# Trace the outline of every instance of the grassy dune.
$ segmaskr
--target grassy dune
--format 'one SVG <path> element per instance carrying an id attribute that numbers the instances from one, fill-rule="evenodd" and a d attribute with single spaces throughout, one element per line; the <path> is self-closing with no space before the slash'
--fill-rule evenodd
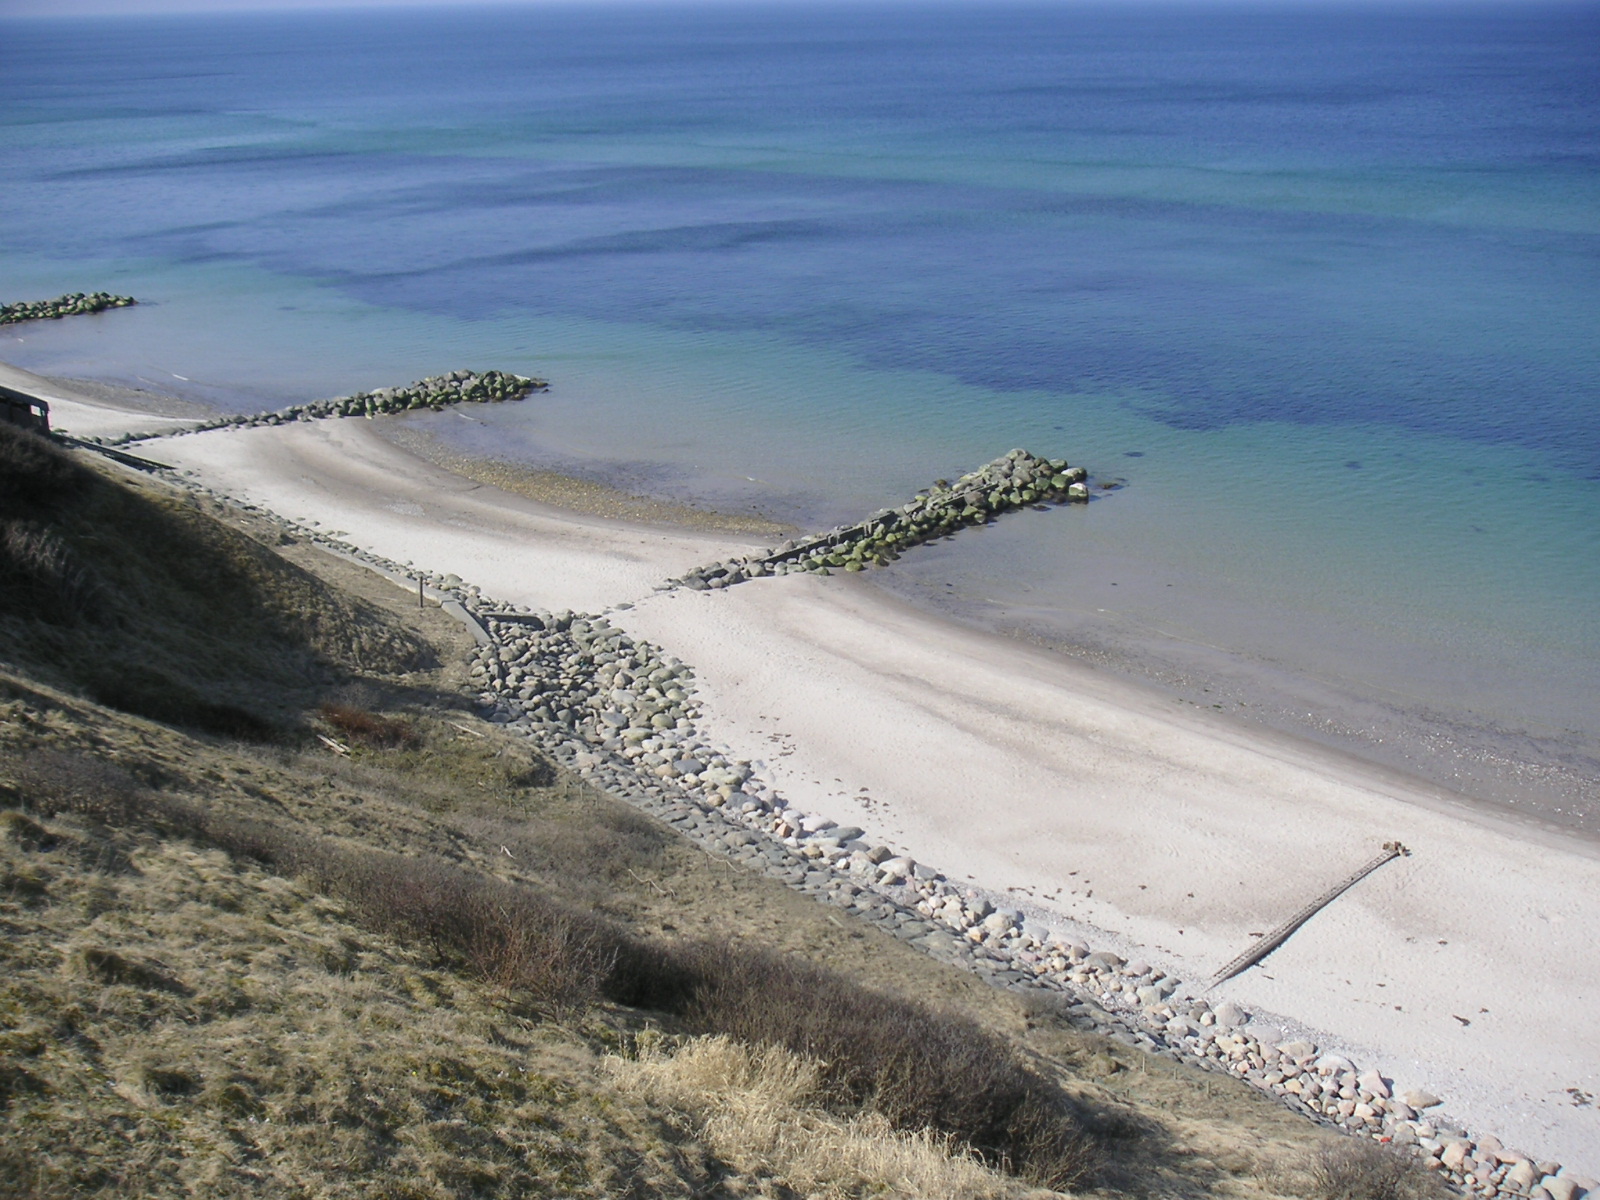
<path id="1" fill-rule="evenodd" d="M 1181 1069 L 1076 1031 L 1048 1005 L 1027 1006 L 872 929 L 699 850 L 474 717 L 465 696 L 466 636 L 437 610 L 417 610 L 376 577 L 283 538 L 270 522 L 201 507 L 161 485 L 73 459 L 7 430 L 0 440 L 0 866 L 0 1112 L 0 1193 L 22 1196 L 1019 1196 L 1048 1194 L 1379 1197 L 1412 1194 L 1426 1182 L 1353 1150 L 1232 1081 Z M 349 745 L 348 757 L 331 753 L 316 732 Z"/>

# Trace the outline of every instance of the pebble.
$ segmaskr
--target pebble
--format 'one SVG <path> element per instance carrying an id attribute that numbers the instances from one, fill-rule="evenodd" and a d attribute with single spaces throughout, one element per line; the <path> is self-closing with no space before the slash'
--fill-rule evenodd
<path id="1" fill-rule="evenodd" d="M 1216 1025 L 1232 1029 L 1245 1025 L 1250 1020 L 1249 1015 L 1243 1008 L 1233 1001 L 1224 1001 L 1213 1010 Z"/>
<path id="2" fill-rule="evenodd" d="M 1388 1100 L 1392 1094 L 1389 1084 L 1379 1072 L 1373 1070 L 1359 1076 L 1357 1082 L 1359 1087 L 1364 1091 L 1378 1098 Z"/>

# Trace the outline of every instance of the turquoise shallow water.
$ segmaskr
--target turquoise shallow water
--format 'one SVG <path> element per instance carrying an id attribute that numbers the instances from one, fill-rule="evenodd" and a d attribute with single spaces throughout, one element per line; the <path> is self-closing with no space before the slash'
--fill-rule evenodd
<path id="1" fill-rule="evenodd" d="M 1570 823 L 1589 825 L 1600 767 L 1600 262 L 1595 9 L 1104 11 L 1018 8 L 532 10 L 3 23 L 0 140 L 12 174 L 0 196 L 0 289 L 8 298 L 107 287 L 151 301 L 104 317 L 5 331 L 0 356 L 45 373 L 122 380 L 238 409 L 338 393 L 468 364 L 539 373 L 556 384 L 539 402 L 422 422 L 459 444 L 811 524 L 849 518 L 1018 445 L 1070 457 L 1127 486 L 1085 509 L 1026 515 L 904 560 L 881 580 L 909 596 L 1216 705 Z"/>

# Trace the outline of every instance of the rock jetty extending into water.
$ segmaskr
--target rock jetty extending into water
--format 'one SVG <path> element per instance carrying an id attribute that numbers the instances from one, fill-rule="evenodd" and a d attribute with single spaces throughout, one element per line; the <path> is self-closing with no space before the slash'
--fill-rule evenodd
<path id="1" fill-rule="evenodd" d="M 133 297 L 112 295 L 103 291 L 90 294 L 72 293 L 47 300 L 19 302 L 0 306 L 0 325 L 43 319 L 59 319 L 67 316 L 96 313 L 112 308 L 128 307 L 138 303 Z"/>
<path id="2" fill-rule="evenodd" d="M 1019 448 L 952 482 L 941 480 L 904 506 L 880 510 L 861 522 L 785 543 L 772 550 L 698 568 L 662 586 L 702 590 L 726 588 L 752 578 L 800 572 L 831 574 L 834 569 L 855 572 L 894 561 L 905 549 L 990 520 L 1009 511 L 1047 503 L 1085 502 L 1090 498 L 1086 468 L 1069 466 L 1065 459 L 1043 459 Z"/>
<path id="3" fill-rule="evenodd" d="M 187 435 L 216 429 L 278 425 L 338 417 L 369 417 L 427 408 L 437 411 L 454 404 L 513 401 L 549 387 L 547 381 L 494 370 L 481 373 L 460 369 L 447 374 L 431 376 L 405 387 L 382 389 L 298 405 L 266 413 L 217 417 L 197 424 L 158 432 L 129 432 L 116 437 L 84 440 L 109 446 Z"/>

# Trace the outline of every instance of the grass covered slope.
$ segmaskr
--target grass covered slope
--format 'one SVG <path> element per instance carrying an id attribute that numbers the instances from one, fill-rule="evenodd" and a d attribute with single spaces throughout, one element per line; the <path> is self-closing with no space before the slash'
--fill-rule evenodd
<path id="1" fill-rule="evenodd" d="M 7 730 L 32 729 L 30 753 L 0 754 L 13 846 L 7 873 L 19 933 L 29 912 L 42 919 L 3 973 L 38 990 L 3 995 L 33 1017 L 67 1007 L 82 988 L 98 989 L 96 1040 L 119 1036 L 137 1058 L 170 1031 L 166 1094 L 187 1113 L 181 1137 L 159 1138 L 161 1126 L 142 1121 L 120 1152 L 122 1118 L 108 1129 L 107 1161 L 145 1164 L 137 1190 L 145 1194 L 203 1155 L 189 1118 L 225 1124 L 233 1141 L 256 1144 L 256 1123 L 209 1111 L 217 1078 L 233 1080 L 254 1097 L 234 1117 L 281 1102 L 285 1075 L 255 1076 L 234 1061 L 207 1060 L 206 1049 L 253 1029 L 268 1042 L 334 1037 L 335 1028 L 289 1022 L 266 994 L 240 990 L 260 950 L 226 944 L 262 934 L 240 918 L 265 902 L 241 880 L 268 869 L 310 908 L 295 921 L 322 934 L 278 961 L 285 989 L 347 996 L 343 1010 L 356 1021 L 360 997 L 332 976 L 357 970 L 374 943 L 454 980 L 443 1003 L 455 1021 L 480 1008 L 508 1025 L 491 1042 L 553 1035 L 590 1059 L 585 1086 L 624 1088 L 623 1072 L 596 1070 L 599 1055 L 626 1049 L 641 1032 L 733 1036 L 745 1047 L 781 1048 L 811 1076 L 804 1094 L 825 1124 L 870 1113 L 884 1138 L 933 1127 L 921 1147 L 937 1166 L 952 1139 L 979 1148 L 988 1162 L 1054 1178 L 1086 1176 L 1098 1159 L 1097 1134 L 1082 1120 L 1089 1107 L 1023 1064 L 1003 1037 L 969 1017 L 864 986 L 850 974 L 734 941 L 671 936 L 681 907 L 707 901 L 728 920 L 710 864 L 660 828 L 564 779 L 540 787 L 538 766 L 463 734 L 457 748 L 419 717 L 418 749 L 397 752 L 394 769 L 281 749 L 252 762 L 236 746 L 172 746 L 151 730 L 112 761 L 88 748 L 125 740 L 121 717 L 93 722 L 90 709 L 14 683 Z M 25 1061 L 9 1064 L 14 1103 L 31 1100 L 26 1125 L 66 1140 L 38 1148 L 57 1162 L 81 1137 L 58 1104 L 89 1069 L 108 1093 L 127 1099 L 129 1064 L 107 1074 L 94 1060 L 67 1064 L 67 1087 Z M 359 1139 L 365 1156 L 405 1175 L 419 1170 L 416 1158 L 383 1148 L 417 1114 L 378 1106 Z M 543 1194 L 504 1156 L 473 1193 L 438 1185 L 424 1194 Z M 500 1102 L 476 1074 L 460 1086 L 481 1116 Z M 401 1071 L 402 1094 L 418 1068 L 413 1058 L 384 1063 L 376 1042 L 368 1072 Z M 204 860 L 214 876 L 209 891 L 172 864 Z M 355 1151 L 307 1131 L 312 1145 L 347 1160 Z M 311 1128 L 330 1120 L 327 1096 L 319 1109 L 294 1109 Z M 339 1045 L 329 1044 L 327 1069 L 349 1076 Z M 262 918 L 282 943 L 287 919 L 275 910 Z M 94 864 L 90 875 L 72 872 L 61 854 Z M 196 894 L 229 916 L 198 912 Z M 417 1029 L 438 1025 L 438 1014 L 418 1014 Z M 638 896 L 639 882 L 671 915 Z M 979 1170 L 991 1190 L 1012 1187 Z M 19 952 L 46 945 L 42 961 Z"/>
<path id="2" fill-rule="evenodd" d="M 310 572 L 295 566 L 258 541 L 207 516 L 192 498 L 129 473 L 94 468 L 36 434 L 0 422 L 0 657 L 129 712 L 229 736 L 261 738 L 279 736 L 313 697 L 343 673 L 406 671 L 429 665 L 431 652 L 423 641 L 372 606 L 338 594 Z"/>
<path id="3" fill-rule="evenodd" d="M 0 596 L 8 668 L 0 670 L 0 938 L 0 1194 L 24 1196 L 1039 1196 L 1047 1186 L 1105 1195 L 1401 1197 L 1418 1184 L 1389 1160 L 1316 1156 L 1334 1140 L 1233 1081 L 1191 1073 L 1073 1030 L 1050 1006 L 1028 1006 L 873 929 L 714 857 L 544 761 L 530 745 L 476 719 L 463 693 L 469 639 L 441 612 L 416 610 L 390 585 L 235 513 L 223 523 L 158 486 L 91 472 L 47 448 L 31 464 L 32 494 L 8 493 L 6 517 L 63 548 Z M 87 650 L 53 663 L 35 640 L 59 635 L 162 671 L 204 704 L 230 704 L 279 731 L 272 742 L 220 738 L 188 708 L 181 723 L 96 698 L 103 667 Z M 76 566 L 109 589 L 71 616 L 38 611 L 38 589 L 69 586 Z M 100 553 L 85 533 L 132 512 L 161 536 Z M 341 757 L 309 735 L 316 728 L 350 745 Z M 203 584 L 228 569 L 229 590 Z"/>

